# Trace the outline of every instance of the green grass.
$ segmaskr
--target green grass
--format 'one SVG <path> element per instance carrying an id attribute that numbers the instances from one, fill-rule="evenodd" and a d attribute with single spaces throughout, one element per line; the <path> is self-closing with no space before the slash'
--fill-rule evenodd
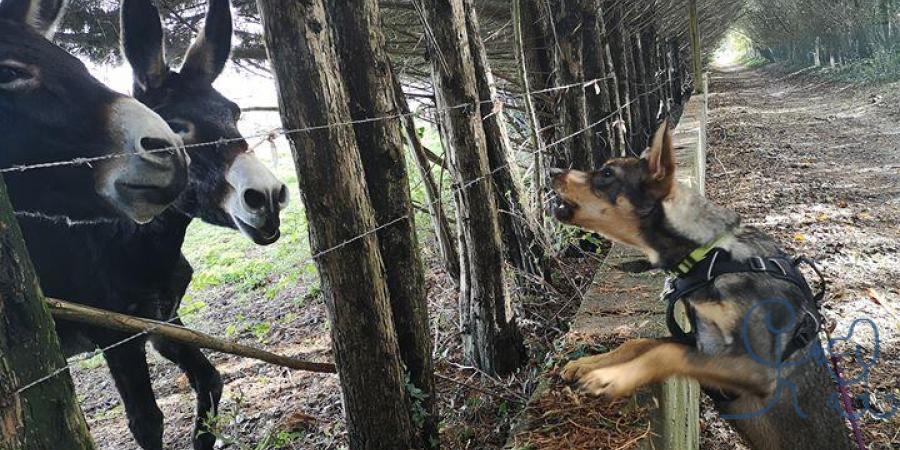
<path id="1" fill-rule="evenodd" d="M 258 246 L 238 231 L 214 226 L 195 220 L 189 228 L 182 250 L 194 268 L 194 277 L 180 309 L 183 316 L 203 310 L 206 303 L 199 299 L 209 298 L 209 293 L 227 288 L 241 295 L 274 300 L 286 289 L 294 287 L 301 283 L 308 285 L 316 285 L 318 281 L 314 263 L 310 258 L 306 218 L 297 187 L 297 178 L 289 155 L 285 154 L 280 157 L 280 164 L 275 170 L 277 176 L 288 185 L 291 197 L 289 205 L 281 214 L 281 238 L 275 243 L 264 247 Z"/>

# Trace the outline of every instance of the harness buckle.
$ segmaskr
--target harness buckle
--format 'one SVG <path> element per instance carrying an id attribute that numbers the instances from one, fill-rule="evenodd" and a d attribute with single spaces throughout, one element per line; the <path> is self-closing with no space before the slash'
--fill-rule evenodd
<path id="1" fill-rule="evenodd" d="M 751 269 L 755 272 L 766 272 L 766 265 L 764 259 L 761 257 L 750 257 L 749 261 Z"/>

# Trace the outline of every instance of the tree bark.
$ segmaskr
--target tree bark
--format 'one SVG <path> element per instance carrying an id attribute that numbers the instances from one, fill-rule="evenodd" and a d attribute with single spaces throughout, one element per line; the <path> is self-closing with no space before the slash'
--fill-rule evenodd
<path id="1" fill-rule="evenodd" d="M 544 246 L 538 239 L 532 226 L 535 222 L 522 205 L 516 164 L 510 164 L 511 145 L 507 132 L 502 106 L 497 94 L 490 68 L 486 49 L 480 35 L 477 15 L 473 0 L 465 0 L 466 22 L 470 48 L 473 58 L 482 124 L 485 136 L 490 172 L 492 174 L 498 207 L 502 241 L 506 259 L 516 271 L 517 286 L 522 289 L 530 289 L 536 279 L 543 279 L 549 276 Z"/>
<path id="2" fill-rule="evenodd" d="M 523 88 L 526 112 L 534 154 L 533 159 L 534 163 L 533 197 L 532 210 L 538 218 L 538 232 L 542 234 L 545 229 L 544 196 L 546 174 L 545 170 L 544 155 L 546 150 L 540 131 L 541 126 L 537 114 L 531 87 L 531 76 L 528 69 L 528 54 L 526 50 L 524 26 L 526 14 L 524 10 L 525 6 L 525 0 L 513 0 L 512 9 L 512 17 L 519 75 Z"/>
<path id="3" fill-rule="evenodd" d="M 586 80 L 601 79 L 586 89 L 585 96 L 588 123 L 593 125 L 602 120 L 606 121 L 593 127 L 593 154 L 595 167 L 602 166 L 613 154 L 611 119 L 607 120 L 612 111 L 610 97 L 607 68 L 605 63 L 606 53 L 606 44 L 604 36 L 599 4 L 598 0 L 583 0 L 582 5 L 582 54 L 584 69 L 584 76 Z"/>
<path id="4" fill-rule="evenodd" d="M 383 225 L 404 217 L 409 217 L 378 233 L 380 252 L 385 265 L 394 323 L 401 356 L 409 373 L 410 383 L 418 389 L 410 399 L 419 406 L 410 410 L 412 422 L 420 426 L 418 447 L 436 449 L 439 445 L 438 417 L 435 402 L 436 395 L 433 376 L 432 348 L 424 272 L 415 225 L 401 129 L 395 121 L 373 121 L 354 125 L 355 135 L 377 224 Z M 353 120 L 388 116 L 399 111 L 395 94 L 394 78 L 385 48 L 385 40 L 381 24 L 380 9 L 376 0 L 326 0 L 329 17 L 334 28 L 341 70 L 350 98 L 350 112 Z M 357 70 L 366 66 L 366 71 Z"/>
<path id="5" fill-rule="evenodd" d="M 0 175 L 0 448 L 7 450 L 56 449 L 63 450 L 81 450 L 94 448 L 86 423 L 77 402 L 72 381 L 67 370 L 19 392 L 18 390 L 66 365 L 49 311 L 43 300 L 41 291 L 11 206 L 5 183 Z"/>
<path id="6" fill-rule="evenodd" d="M 606 35 L 616 79 L 617 109 L 618 113 L 617 127 L 623 141 L 622 154 L 626 154 L 627 138 L 631 131 L 631 111 L 632 107 L 628 81 L 628 68 L 626 58 L 626 51 L 623 45 L 624 27 L 623 5 L 618 0 L 604 0 L 603 7 L 603 14 L 605 21 Z"/>
<path id="7" fill-rule="evenodd" d="M 582 84 L 585 78 L 582 56 L 582 9 L 581 0 L 555 0 L 553 8 L 553 17 L 557 39 L 555 49 L 556 87 L 571 86 L 556 93 L 557 99 L 556 115 L 560 121 L 560 129 L 557 134 L 561 137 L 570 137 L 564 146 L 568 151 L 564 153 L 558 151 L 552 152 L 557 159 L 553 163 L 555 167 L 572 167 L 582 170 L 591 170 L 594 165 L 591 145 L 593 130 L 588 128 L 584 89 Z"/>
<path id="8" fill-rule="evenodd" d="M 415 448 L 399 348 L 391 312 L 390 296 L 377 238 L 374 211 L 368 196 L 354 128 L 338 125 L 351 120 L 346 90 L 342 77 L 323 0 L 258 0 L 269 59 L 279 87 L 279 103 L 283 126 L 289 129 L 322 126 L 330 127 L 306 133 L 292 133 L 289 137 L 299 178 L 300 190 L 309 223 L 310 242 L 321 278 L 321 284 L 332 325 L 331 335 L 340 378 L 350 444 L 353 449 L 406 449 Z M 408 219 L 396 219 L 389 227 Z"/>
<path id="9" fill-rule="evenodd" d="M 431 30 L 430 52 L 435 90 L 454 172 L 457 190 L 458 227 L 461 237 L 461 286 L 460 301 L 464 355 L 468 361 L 489 374 L 508 374 L 518 368 L 525 360 L 524 346 L 506 289 L 503 274 L 503 254 L 496 199 L 487 154 L 487 145 L 478 108 L 478 91 L 467 32 L 463 0 L 423 0 L 425 26 Z"/>

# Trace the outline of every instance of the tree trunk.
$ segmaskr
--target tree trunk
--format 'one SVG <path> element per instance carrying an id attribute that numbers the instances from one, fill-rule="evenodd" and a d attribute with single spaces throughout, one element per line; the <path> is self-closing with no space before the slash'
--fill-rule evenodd
<path id="1" fill-rule="evenodd" d="M 472 0 L 465 0 L 466 22 L 470 48 L 473 59 L 482 123 L 486 140 L 486 149 L 498 207 L 502 241 L 506 259 L 516 271 L 517 286 L 522 289 L 531 289 L 537 281 L 549 277 L 548 266 L 543 245 L 537 238 L 533 225 L 535 221 L 522 205 L 516 164 L 510 162 L 511 148 L 501 103 L 497 94 L 490 68 L 487 53 L 480 34 L 476 10 Z"/>
<path id="2" fill-rule="evenodd" d="M 320 275 L 322 288 L 332 325 L 331 335 L 340 378 L 350 444 L 352 449 L 407 449 L 415 447 L 398 344 L 391 312 L 390 296 L 380 253 L 373 208 L 368 197 L 354 129 L 340 124 L 351 120 L 346 91 L 322 0 L 298 2 L 291 0 L 258 0 L 266 46 L 279 91 L 279 101 L 283 126 L 288 129 L 316 126 L 332 126 L 326 129 L 289 135 L 299 179 L 300 190 L 309 223 L 310 241 Z M 408 219 L 400 218 L 394 224 L 381 224 L 387 228 Z"/>
<path id="3" fill-rule="evenodd" d="M 410 383 L 419 390 L 409 400 L 419 405 L 409 410 L 412 421 L 421 427 L 417 448 L 435 448 L 439 446 L 438 418 L 435 403 L 436 395 L 433 374 L 432 348 L 424 272 L 416 231 L 401 129 L 395 121 L 373 121 L 354 125 L 355 135 L 377 224 L 382 225 L 407 217 L 378 233 L 380 253 L 385 265 L 388 289 L 400 353 L 409 375 Z M 341 71 L 348 91 L 351 118 L 356 121 L 395 114 L 398 108 L 393 76 L 385 46 L 379 5 L 376 0 L 326 0 L 326 6 L 334 29 Z M 366 71 L 357 70 L 366 66 Z"/>
<path id="4" fill-rule="evenodd" d="M 646 83 L 647 77 L 646 71 L 650 68 L 644 65 L 644 58 L 640 44 L 640 35 L 637 33 L 629 33 L 630 39 L 629 39 L 631 50 L 631 68 L 633 68 L 633 78 L 631 84 L 636 100 L 634 111 L 633 133 L 632 147 L 636 155 L 640 155 L 648 145 L 650 134 L 654 131 L 648 131 L 650 119 L 650 110 L 648 93 L 652 88 Z"/>
<path id="5" fill-rule="evenodd" d="M 519 69 L 519 76 L 523 87 L 527 119 L 530 130 L 530 135 L 534 152 L 534 181 L 532 210 L 538 218 L 538 232 L 543 233 L 545 229 L 544 196 L 546 174 L 545 171 L 544 154 L 546 150 L 540 131 L 541 126 L 537 114 L 531 87 L 531 76 L 528 70 L 528 54 L 526 50 L 524 24 L 526 15 L 525 10 L 524 0 L 513 0 L 512 11 L 512 17 L 517 61 Z"/>
<path id="6" fill-rule="evenodd" d="M 491 178 L 485 136 L 477 106 L 478 96 L 475 74 L 467 34 L 463 0 L 424 0 L 424 20 L 433 33 L 430 48 L 434 87 L 439 108 L 464 104 L 472 106 L 444 110 L 440 114 L 449 147 L 457 188 L 458 227 L 461 237 L 461 296 L 460 301 L 464 355 L 468 361 L 489 374 L 509 374 L 525 361 L 524 346 L 505 286 L 503 274 L 503 255 L 495 192 Z"/>
<path id="7" fill-rule="evenodd" d="M 403 125 L 405 136 L 413 154 L 415 163 L 425 188 L 428 207 L 445 271 L 458 285 L 460 276 L 459 255 L 442 200 L 439 186 L 435 181 L 430 169 L 429 159 L 418 135 L 414 120 L 399 79 L 394 76 L 394 87 L 396 100 L 400 113 L 404 115 L 403 119 Z"/>
<path id="8" fill-rule="evenodd" d="M 623 45 L 624 27 L 623 7 L 622 3 L 616 0 L 604 0 L 603 15 L 606 21 L 605 26 L 607 32 L 606 37 L 608 44 L 616 79 L 616 93 L 618 100 L 617 128 L 623 142 L 631 132 L 631 111 L 632 107 L 628 81 L 628 68 L 626 58 L 626 51 Z M 626 153 L 623 146 L 622 155 Z"/>
<path id="9" fill-rule="evenodd" d="M 594 165 L 591 145 L 593 130 L 588 128 L 584 89 L 582 84 L 585 78 L 582 57 L 582 9 L 581 0 L 554 0 L 552 14 L 556 32 L 555 60 L 556 78 L 556 87 L 569 86 L 557 93 L 556 115 L 560 121 L 559 136 L 569 138 L 561 148 L 566 148 L 568 152 L 554 151 L 556 161 L 552 162 L 554 167 L 570 167 L 582 170 L 591 170 Z"/>
<path id="10" fill-rule="evenodd" d="M 610 74 L 606 64 L 606 44 L 598 0 L 582 0 L 582 54 L 584 69 L 584 76 L 586 80 L 600 79 L 592 85 L 587 87 L 585 98 L 588 124 L 593 125 L 593 155 L 595 168 L 601 166 L 613 156 L 613 146 L 611 141 L 612 131 L 608 117 L 612 110 L 610 98 L 609 84 L 605 78 Z M 605 123 L 598 124 L 601 120 Z"/>
<path id="11" fill-rule="evenodd" d="M 42 294 L 9 200 L 5 183 L 0 175 L 0 432 L 0 448 L 7 450 L 56 449 L 63 450 L 81 450 L 94 448 L 86 423 L 77 402 L 72 381 L 67 370 L 31 386 L 26 386 L 65 366 L 66 362 L 61 352 L 54 325 Z"/>

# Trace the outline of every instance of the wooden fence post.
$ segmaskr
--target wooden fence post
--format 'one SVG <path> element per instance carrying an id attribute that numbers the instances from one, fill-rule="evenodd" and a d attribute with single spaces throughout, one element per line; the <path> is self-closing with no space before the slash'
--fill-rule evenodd
<path id="1" fill-rule="evenodd" d="M 693 84 L 695 93 L 700 93 L 703 88 L 702 81 L 702 53 L 699 23 L 699 18 L 697 8 L 697 0 L 689 0 L 690 40 L 691 38 L 692 58 Z"/>

